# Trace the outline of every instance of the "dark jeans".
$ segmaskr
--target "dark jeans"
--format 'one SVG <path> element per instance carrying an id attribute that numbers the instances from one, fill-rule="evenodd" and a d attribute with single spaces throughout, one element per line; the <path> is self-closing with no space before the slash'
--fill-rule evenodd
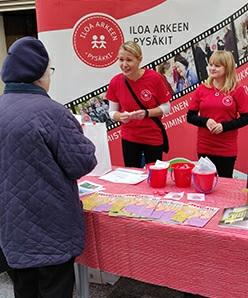
<path id="1" fill-rule="evenodd" d="M 74 258 L 63 264 L 33 268 L 19 269 L 14 269 L 11 273 L 14 284 L 14 288 L 15 298 L 72 298 L 75 278 L 74 275 Z"/>
<path id="2" fill-rule="evenodd" d="M 145 164 L 156 162 L 156 160 L 162 160 L 163 149 L 163 145 L 155 146 L 143 144 L 132 142 L 122 139 L 122 146 L 124 161 L 126 167 L 136 167 L 140 168 L 144 166 L 142 162 L 143 153 L 144 155 L 145 161 L 144 159 Z"/>
<path id="3" fill-rule="evenodd" d="M 229 157 L 219 156 L 204 154 L 198 154 L 198 158 L 207 156 L 215 165 L 219 176 L 222 177 L 232 178 L 234 167 L 236 159 L 236 156 Z"/>

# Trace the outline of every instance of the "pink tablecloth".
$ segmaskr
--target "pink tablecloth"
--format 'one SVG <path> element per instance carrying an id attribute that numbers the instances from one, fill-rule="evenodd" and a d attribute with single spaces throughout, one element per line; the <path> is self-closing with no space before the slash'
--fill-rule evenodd
<path id="1" fill-rule="evenodd" d="M 209 297 L 234 298 L 248 297 L 248 230 L 244 230 L 221 228 L 217 226 L 224 207 L 242 205 L 246 203 L 246 195 L 240 190 L 246 186 L 244 180 L 240 180 L 221 178 L 214 193 L 206 195 L 206 201 L 199 204 L 221 208 L 218 212 L 204 228 L 196 228 L 188 226 L 170 225 L 128 218 L 112 217 L 102 213 L 92 212 L 85 212 L 87 234 L 86 247 L 83 254 L 77 258 L 77 262 L 94 268 L 146 282 L 164 286 Z M 133 193 L 152 194 L 153 190 L 144 182 L 134 186 L 104 182 L 93 177 L 89 177 L 91 181 L 105 185 L 106 192 L 117 193 Z M 169 180 L 164 191 L 183 191 L 174 186 L 173 182 Z M 193 189 L 183 189 L 187 192 L 193 192 Z"/>

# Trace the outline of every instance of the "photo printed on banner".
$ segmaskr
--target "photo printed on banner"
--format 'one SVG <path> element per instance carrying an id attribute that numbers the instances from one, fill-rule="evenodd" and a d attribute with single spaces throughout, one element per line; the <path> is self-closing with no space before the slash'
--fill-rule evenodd
<path id="1" fill-rule="evenodd" d="M 248 12 L 246 12 L 246 13 L 237 18 L 234 22 L 234 26 L 235 28 L 237 45 L 238 55 L 239 60 L 244 58 L 247 57 L 248 57 Z"/>
<path id="2" fill-rule="evenodd" d="M 238 56 L 236 40 L 235 31 L 232 23 L 227 25 L 216 31 L 213 30 L 211 34 L 206 37 L 198 42 L 193 42 L 194 51 L 195 59 L 196 66 L 199 74 L 199 77 L 201 81 L 207 78 L 207 67 L 209 59 L 213 52 L 217 50 L 224 50 L 232 52 L 236 62 L 238 61 Z"/>
<path id="3" fill-rule="evenodd" d="M 111 120 L 111 119 L 108 112 L 109 108 L 109 104 L 108 100 L 105 99 L 105 92 L 103 93 L 93 97 L 86 101 L 82 101 L 82 102 L 76 105 L 74 105 L 72 110 L 74 114 L 76 114 L 81 115 L 82 119 L 81 118 L 82 122 L 97 122 L 106 123 L 107 127 L 111 125 L 115 121 Z"/>
<path id="4" fill-rule="evenodd" d="M 195 62 L 196 68 L 198 73 L 199 81 L 203 81 L 207 79 L 208 75 L 208 71 L 207 70 L 208 66 L 208 62 L 210 55 L 211 57 L 212 52 L 210 49 L 209 45 L 206 43 L 206 44 L 198 42 L 197 41 L 194 45 L 194 51 Z"/>
<path id="5" fill-rule="evenodd" d="M 170 85 L 173 92 L 171 93 L 175 94 L 181 92 L 189 87 L 194 85 L 199 82 L 198 75 L 197 75 L 195 62 L 193 52 L 191 46 L 185 50 L 181 51 L 181 52 L 176 54 L 171 58 L 160 64 L 155 69 L 160 73 L 165 76 L 167 80 Z"/>

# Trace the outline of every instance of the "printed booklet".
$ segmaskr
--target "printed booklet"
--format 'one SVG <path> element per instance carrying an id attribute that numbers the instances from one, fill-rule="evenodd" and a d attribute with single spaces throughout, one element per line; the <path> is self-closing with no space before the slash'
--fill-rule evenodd
<path id="1" fill-rule="evenodd" d="M 248 229 L 248 205 L 244 205 L 246 206 L 233 207 L 229 208 L 225 208 L 223 214 L 222 218 L 219 223 L 220 226 L 225 227 L 237 228 L 244 229 Z"/>

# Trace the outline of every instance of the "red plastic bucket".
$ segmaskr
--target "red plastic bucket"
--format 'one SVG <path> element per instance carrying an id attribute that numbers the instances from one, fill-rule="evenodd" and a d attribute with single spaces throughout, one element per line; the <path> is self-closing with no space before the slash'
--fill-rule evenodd
<path id="1" fill-rule="evenodd" d="M 151 187 L 156 188 L 161 188 L 166 186 L 167 176 L 167 172 L 168 168 L 154 165 L 150 165 L 149 168 L 148 182 Z"/>
<path id="2" fill-rule="evenodd" d="M 171 177 L 172 179 L 175 183 L 177 187 L 182 187 L 182 188 L 191 186 L 192 174 L 192 170 L 195 166 L 194 164 L 186 162 L 181 162 L 183 163 L 176 163 L 171 165 L 171 169 L 172 169 L 171 173 Z"/>
<path id="3" fill-rule="evenodd" d="M 205 172 L 207 173 L 202 172 L 202 173 L 193 171 L 192 174 L 193 180 L 193 184 L 195 188 L 198 192 L 205 193 L 210 193 L 213 191 L 217 184 L 218 180 L 218 176 L 216 172 Z"/>

